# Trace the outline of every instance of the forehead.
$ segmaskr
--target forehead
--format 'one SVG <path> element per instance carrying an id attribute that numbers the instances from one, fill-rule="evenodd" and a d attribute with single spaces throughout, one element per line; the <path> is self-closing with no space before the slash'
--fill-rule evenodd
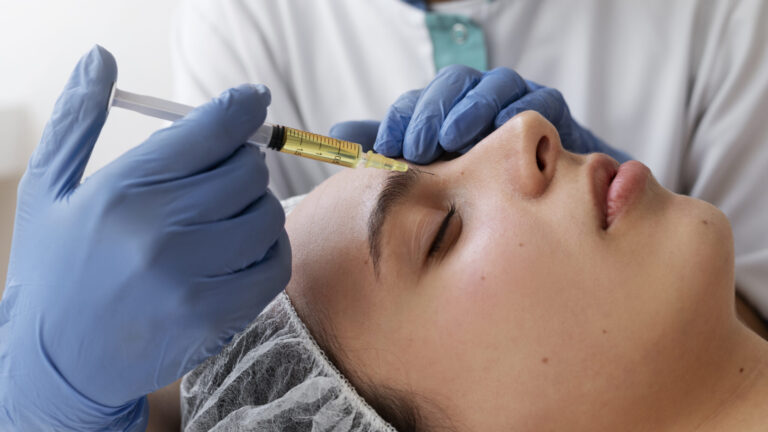
<path id="1" fill-rule="evenodd" d="M 354 228 L 366 230 L 367 218 L 375 203 L 384 181 L 388 175 L 388 171 L 370 168 L 359 168 L 357 169 L 348 169 L 338 173 L 325 181 L 314 190 L 307 198 L 312 198 L 309 202 L 321 213 L 324 219 L 342 221 L 351 225 L 354 219 Z"/>

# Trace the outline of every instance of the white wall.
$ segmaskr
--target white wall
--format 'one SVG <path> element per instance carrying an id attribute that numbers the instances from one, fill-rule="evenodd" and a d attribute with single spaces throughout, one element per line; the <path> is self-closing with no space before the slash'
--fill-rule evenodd
<path id="1" fill-rule="evenodd" d="M 118 85 L 126 90 L 168 98 L 172 96 L 170 54 L 170 34 L 172 14 L 179 0 L 63 0 L 1 0 L 0 8 L 0 294 L 4 282 L 15 195 L 15 186 L 30 154 L 37 142 L 57 97 L 79 57 L 97 43 L 114 53 L 118 65 Z M 141 142 L 153 131 L 163 126 L 164 122 L 119 110 L 113 110 L 96 146 L 86 173 L 92 172 L 129 148 Z"/>

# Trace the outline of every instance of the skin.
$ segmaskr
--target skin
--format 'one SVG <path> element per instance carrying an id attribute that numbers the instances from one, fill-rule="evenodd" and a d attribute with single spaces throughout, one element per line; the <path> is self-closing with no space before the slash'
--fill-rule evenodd
<path id="1" fill-rule="evenodd" d="M 412 196 L 392 212 L 384 227 L 378 278 L 368 252 L 367 219 L 387 173 L 371 169 L 346 170 L 322 184 L 288 217 L 287 226 L 293 248 L 293 278 L 287 290 L 313 333 L 332 331 L 342 348 L 344 364 L 374 381 L 417 393 L 424 415 L 447 418 L 460 430 L 762 430 L 764 406 L 768 403 L 765 343 L 739 323 L 734 312 L 732 237 L 727 219 L 712 205 L 664 190 L 651 177 L 643 193 L 607 232 L 590 197 L 589 167 L 600 155 L 578 156 L 562 151 L 555 129 L 537 113 L 522 113 L 459 159 L 430 165 Z M 150 395 L 150 430 L 179 430 L 179 381 Z M 410 244 L 428 245 L 452 201 L 461 224 L 450 229 L 444 253 L 428 261 Z M 753 311 L 742 300 L 737 303 L 744 322 L 759 323 Z"/>
<path id="2" fill-rule="evenodd" d="M 327 328 L 311 330 L 334 332 L 346 365 L 372 381 L 415 393 L 428 420 L 437 420 L 436 404 L 459 430 L 757 430 L 765 425 L 762 408 L 768 404 L 767 344 L 737 320 L 734 303 L 733 242 L 729 222 L 717 208 L 698 200 L 668 192 L 650 176 L 641 192 L 606 231 L 591 194 L 590 168 L 601 155 L 578 156 L 563 151 L 555 128 L 536 112 L 525 112 L 515 117 L 460 158 L 432 165 L 403 203 L 393 208 L 383 228 L 378 277 L 368 252 L 367 221 L 387 172 L 370 169 L 346 170 L 323 183 L 296 208 L 286 222 L 293 248 L 293 278 L 287 290 L 305 321 L 313 324 L 316 311 L 323 311 Z M 443 247 L 436 257 L 425 258 L 433 236 L 452 203 L 457 211 Z"/>

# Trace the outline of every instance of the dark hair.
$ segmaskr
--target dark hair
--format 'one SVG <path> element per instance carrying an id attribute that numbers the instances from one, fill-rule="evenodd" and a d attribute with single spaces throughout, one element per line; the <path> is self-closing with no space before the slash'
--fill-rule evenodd
<path id="1" fill-rule="evenodd" d="M 419 400 L 425 406 L 430 406 L 434 412 L 442 414 L 443 410 L 423 396 L 389 386 L 375 383 L 371 380 L 348 366 L 349 361 L 344 351 L 336 338 L 330 321 L 323 309 L 313 304 L 311 316 L 301 316 L 319 346 L 324 352 L 333 365 L 344 375 L 355 388 L 359 395 L 387 422 L 399 432 L 429 432 L 437 430 L 448 431 L 454 430 L 447 418 L 444 425 L 429 424 L 415 401 Z"/>

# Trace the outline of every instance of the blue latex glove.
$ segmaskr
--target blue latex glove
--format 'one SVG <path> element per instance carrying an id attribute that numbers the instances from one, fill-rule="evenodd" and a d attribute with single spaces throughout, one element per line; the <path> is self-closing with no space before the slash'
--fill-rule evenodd
<path id="1" fill-rule="evenodd" d="M 626 154 L 609 146 L 579 124 L 571 117 L 569 109 L 560 92 L 523 79 L 515 71 L 505 68 L 497 68 L 484 73 L 465 66 L 454 65 L 443 68 L 426 88 L 407 92 L 400 96 L 390 108 L 381 124 L 371 121 L 356 121 L 339 123 L 333 126 L 330 133 L 334 137 L 359 143 L 389 157 L 402 157 L 415 163 L 426 164 L 438 159 L 444 152 L 465 153 L 483 138 L 518 113 L 528 110 L 537 111 L 550 121 L 558 130 L 564 148 L 576 153 L 604 152 L 622 162 L 632 158 Z"/>
<path id="2" fill-rule="evenodd" d="M 278 200 L 267 189 L 268 172 L 261 151 L 241 144 L 263 123 L 271 96 L 265 87 L 246 85 L 228 91 L 157 133 L 80 184 L 81 176 L 106 118 L 110 88 L 118 73 L 112 55 L 97 46 L 80 60 L 58 101 L 19 187 L 13 243 L 4 297 L 0 305 L 0 430 L 145 430 L 148 412 L 145 395 L 170 383 L 218 351 L 241 330 L 286 286 L 290 276 L 290 248 L 284 228 L 284 213 Z"/>

